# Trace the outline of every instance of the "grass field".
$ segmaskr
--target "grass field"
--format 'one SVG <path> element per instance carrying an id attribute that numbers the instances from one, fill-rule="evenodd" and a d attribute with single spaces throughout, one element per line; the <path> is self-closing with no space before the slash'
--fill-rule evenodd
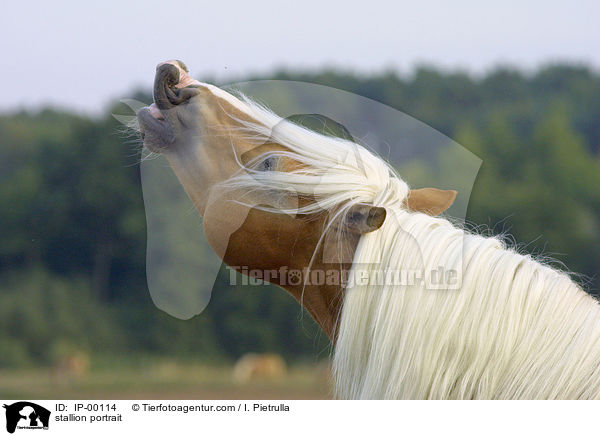
<path id="1" fill-rule="evenodd" d="M 93 368 L 80 374 L 74 374 L 52 369 L 0 370 L 0 398 L 11 399 L 199 399 L 330 399 L 331 389 L 326 365 L 310 366 L 290 366 L 286 376 L 276 379 L 256 379 L 244 384 L 235 383 L 231 377 L 232 367 L 168 361 L 160 361 L 155 363 L 136 366 L 122 366 Z"/>

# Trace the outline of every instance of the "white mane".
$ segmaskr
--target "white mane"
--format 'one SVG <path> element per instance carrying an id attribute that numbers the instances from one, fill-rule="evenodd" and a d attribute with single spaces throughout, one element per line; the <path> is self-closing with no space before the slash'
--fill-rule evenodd
<path id="1" fill-rule="evenodd" d="M 246 99 L 252 115 L 260 124 L 245 124 L 244 132 L 259 143 L 268 138 L 287 147 L 290 152 L 273 152 L 269 156 L 288 156 L 304 164 L 304 168 L 290 172 L 266 171 L 247 172 L 228 181 L 227 185 L 272 192 L 292 190 L 300 194 L 316 195 L 318 202 L 302 208 L 296 212 L 332 211 L 336 217 L 344 214 L 355 203 L 365 203 L 387 208 L 387 216 L 381 229 L 362 236 L 354 257 L 353 273 L 360 269 L 371 277 L 382 271 L 416 270 L 429 271 L 458 271 L 459 289 L 430 289 L 423 283 L 354 283 L 346 289 L 338 328 L 333 361 L 336 397 L 353 399 L 600 399 L 600 304 L 563 273 L 507 248 L 501 240 L 468 233 L 452 225 L 448 220 L 408 211 L 403 204 L 410 189 L 388 164 L 364 148 L 351 142 L 318 134 L 288 122 L 280 123 L 281 118 Z"/>

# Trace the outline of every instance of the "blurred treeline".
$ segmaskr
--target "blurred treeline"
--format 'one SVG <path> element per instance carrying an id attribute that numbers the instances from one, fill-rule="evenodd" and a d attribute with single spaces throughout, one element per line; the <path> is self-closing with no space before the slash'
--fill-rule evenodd
<path id="1" fill-rule="evenodd" d="M 222 271 L 205 312 L 191 320 L 181 321 L 159 311 L 150 300 L 145 277 L 146 226 L 139 174 L 140 143 L 123 133 L 123 126 L 110 115 L 123 110 L 117 104 L 98 119 L 52 109 L 4 114 L 0 119 L 0 366 L 49 365 L 69 352 L 80 351 L 116 359 L 155 355 L 223 362 L 250 351 L 277 351 L 289 359 L 315 359 L 329 355 L 328 344 L 313 323 L 284 292 L 270 287 L 237 287 L 228 285 L 228 272 Z M 423 68 L 406 78 L 392 72 L 365 77 L 328 70 L 319 74 L 279 72 L 273 78 L 320 83 L 369 97 L 414 116 L 457 141 L 484 160 L 471 198 L 468 219 L 493 233 L 508 232 L 530 252 L 548 255 L 564 263 L 564 268 L 583 274 L 579 279 L 592 292 L 598 292 L 600 260 L 600 74 L 585 67 L 556 65 L 528 74 L 512 69 L 498 69 L 482 77 Z M 140 92 L 136 97 L 149 103 L 150 97 Z"/>

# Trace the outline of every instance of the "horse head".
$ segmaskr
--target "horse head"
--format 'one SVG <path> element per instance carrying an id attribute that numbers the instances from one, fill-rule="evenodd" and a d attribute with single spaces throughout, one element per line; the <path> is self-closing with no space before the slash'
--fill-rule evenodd
<path id="1" fill-rule="evenodd" d="M 191 79 L 184 64 L 179 61 L 168 61 L 157 66 L 154 87 L 154 104 L 139 111 L 137 115 L 145 146 L 150 150 L 164 155 L 203 219 L 204 230 L 211 247 L 229 265 L 250 276 L 257 271 L 268 272 L 268 281 L 282 287 L 302 304 L 331 339 L 335 341 L 335 330 L 343 299 L 344 279 L 353 264 L 354 254 L 361 237 L 380 228 L 386 220 L 385 202 L 376 200 L 374 191 L 363 198 L 344 198 L 344 184 L 368 183 L 373 174 L 383 177 L 391 170 L 378 158 L 374 160 L 368 151 L 348 138 L 335 137 L 325 132 L 314 132 L 299 124 L 298 119 L 284 120 L 243 98 L 239 98 L 214 86 Z M 430 188 L 411 190 L 406 186 L 399 186 L 406 209 L 436 215 L 448 209 L 457 193 Z M 294 272 L 331 272 L 331 280 L 312 281 L 293 277 Z M 368 161 L 366 167 L 348 172 L 346 167 L 356 165 L 362 156 Z M 398 181 L 389 177 L 389 183 Z"/>

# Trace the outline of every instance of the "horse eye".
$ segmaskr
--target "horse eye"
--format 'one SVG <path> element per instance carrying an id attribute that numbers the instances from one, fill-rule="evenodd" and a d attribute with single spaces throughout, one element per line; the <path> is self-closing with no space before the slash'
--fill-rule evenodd
<path id="1" fill-rule="evenodd" d="M 259 163 L 256 169 L 258 171 L 273 171 L 275 168 L 276 162 L 276 158 L 274 157 L 269 157 Z"/>

